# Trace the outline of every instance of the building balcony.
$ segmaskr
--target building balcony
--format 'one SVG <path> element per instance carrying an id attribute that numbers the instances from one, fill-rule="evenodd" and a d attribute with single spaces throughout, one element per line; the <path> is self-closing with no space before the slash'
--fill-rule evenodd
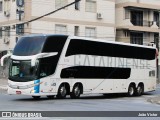
<path id="1" fill-rule="evenodd" d="M 135 7 L 139 8 L 150 9 L 159 10 L 160 8 L 159 7 L 160 1 L 158 0 L 116 0 L 116 8 L 121 7 Z"/>
<path id="2" fill-rule="evenodd" d="M 157 28 L 158 26 L 159 28 L 159 22 L 150 21 L 144 20 L 132 20 L 130 19 L 131 24 L 135 26 L 142 26 L 149 27 L 153 27 L 153 26 Z"/>
<path id="3" fill-rule="evenodd" d="M 159 33 L 159 22 L 151 21 L 144 20 L 142 21 L 136 21 L 129 19 L 125 19 L 120 22 L 122 23 L 117 24 L 117 29 L 122 29 L 134 31 L 151 32 L 154 33 Z"/>

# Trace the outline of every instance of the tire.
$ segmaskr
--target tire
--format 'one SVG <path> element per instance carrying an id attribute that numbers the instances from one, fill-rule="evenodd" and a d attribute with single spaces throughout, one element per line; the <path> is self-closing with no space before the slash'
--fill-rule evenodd
<path id="1" fill-rule="evenodd" d="M 78 84 L 74 86 L 72 92 L 71 91 L 70 96 L 72 99 L 76 99 L 80 97 L 81 91 L 79 84 Z"/>
<path id="2" fill-rule="evenodd" d="M 33 96 L 32 95 L 33 99 L 37 100 L 40 99 L 40 96 Z"/>
<path id="3" fill-rule="evenodd" d="M 60 86 L 58 90 L 57 98 L 62 99 L 66 98 L 67 92 L 66 88 L 64 84 L 60 85 Z"/>
<path id="4" fill-rule="evenodd" d="M 134 96 L 135 92 L 135 87 L 132 85 L 130 85 L 128 89 L 128 96 L 130 97 Z"/>
<path id="5" fill-rule="evenodd" d="M 49 99 L 53 99 L 54 97 L 54 95 L 50 95 L 46 97 Z"/>
<path id="6" fill-rule="evenodd" d="M 135 95 L 137 96 L 141 96 L 143 94 L 144 90 L 144 89 L 143 85 L 138 85 L 138 87 L 136 89 Z"/>

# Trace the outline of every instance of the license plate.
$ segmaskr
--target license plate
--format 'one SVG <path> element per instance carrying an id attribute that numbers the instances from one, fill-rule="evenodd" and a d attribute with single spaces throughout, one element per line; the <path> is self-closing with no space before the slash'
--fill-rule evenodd
<path id="1" fill-rule="evenodd" d="M 21 94 L 21 91 L 16 91 L 16 94 Z"/>

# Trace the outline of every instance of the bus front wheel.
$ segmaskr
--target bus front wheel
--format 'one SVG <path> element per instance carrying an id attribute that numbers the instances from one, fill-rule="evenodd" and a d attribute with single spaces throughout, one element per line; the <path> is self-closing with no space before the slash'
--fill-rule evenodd
<path id="1" fill-rule="evenodd" d="M 57 98 L 62 99 L 66 98 L 67 92 L 65 85 L 66 84 L 62 84 L 62 86 L 61 84 L 58 90 Z"/>
<path id="2" fill-rule="evenodd" d="M 79 84 L 78 84 L 74 86 L 72 92 L 71 91 L 70 96 L 72 99 L 76 99 L 80 97 L 81 91 Z"/>

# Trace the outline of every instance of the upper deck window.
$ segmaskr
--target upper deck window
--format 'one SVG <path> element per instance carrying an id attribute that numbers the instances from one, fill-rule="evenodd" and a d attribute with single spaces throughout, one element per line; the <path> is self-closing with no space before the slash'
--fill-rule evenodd
<path id="1" fill-rule="evenodd" d="M 34 55 L 40 53 L 42 51 L 45 40 L 45 37 L 41 36 L 37 36 L 35 37 L 22 37 L 18 42 L 13 52 L 13 55 L 21 56 L 25 56 Z"/>

